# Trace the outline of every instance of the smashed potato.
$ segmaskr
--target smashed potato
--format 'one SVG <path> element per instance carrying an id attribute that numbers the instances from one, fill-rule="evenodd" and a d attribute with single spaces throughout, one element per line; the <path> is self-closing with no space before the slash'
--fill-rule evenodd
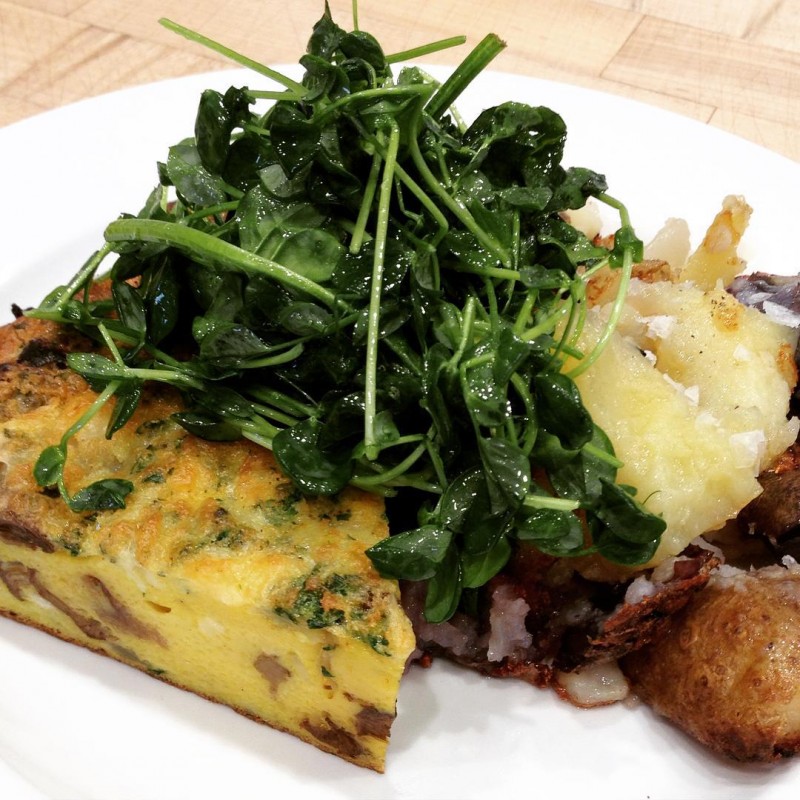
<path id="1" fill-rule="evenodd" d="M 608 434 L 623 465 L 617 476 L 622 483 L 634 485 L 649 510 L 662 515 L 668 524 L 652 566 L 681 551 L 698 536 L 721 527 L 762 491 L 756 477 L 796 440 L 799 421 L 785 417 L 796 376 L 793 357 L 797 333 L 744 306 L 720 288 L 704 290 L 689 283 L 634 279 L 627 297 L 626 307 L 616 333 L 592 369 L 576 378 L 582 397 L 594 420 Z M 589 315 L 584 331 L 584 340 L 597 335 L 608 307 L 598 307 Z M 605 573 L 594 571 L 592 577 L 603 578 Z"/>
<path id="2" fill-rule="evenodd" d="M 723 567 L 671 622 L 664 637 L 626 658 L 621 665 L 637 694 L 657 711 L 716 752 L 738 761 L 773 761 L 800 751 L 800 568 L 793 564 L 790 568 L 774 566 L 748 572 Z"/>
<path id="3" fill-rule="evenodd" d="M 722 528 L 762 491 L 757 479 L 797 438 L 800 423 L 786 414 L 797 377 L 794 355 L 797 346 L 798 332 L 737 301 L 723 287 L 745 265 L 736 251 L 752 211 L 742 197 L 728 196 L 697 249 L 689 255 L 688 227 L 673 219 L 646 249 L 648 258 L 635 266 L 617 329 L 593 367 L 576 378 L 583 400 L 594 420 L 607 433 L 623 465 L 617 474 L 620 482 L 637 487 L 639 500 L 668 523 L 650 567 L 678 554 L 697 537 Z M 619 270 L 599 270 L 588 283 L 587 296 L 590 308 L 578 347 L 588 353 L 604 327 L 619 283 Z M 580 566 L 583 576 L 598 580 L 623 579 L 624 571 L 598 558 L 589 558 Z"/>

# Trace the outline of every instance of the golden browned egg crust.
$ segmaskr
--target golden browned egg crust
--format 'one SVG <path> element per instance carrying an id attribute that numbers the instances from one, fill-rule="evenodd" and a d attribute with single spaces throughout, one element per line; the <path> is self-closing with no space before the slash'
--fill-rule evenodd
<path id="1" fill-rule="evenodd" d="M 41 449 L 55 442 L 97 396 L 64 365 L 65 354 L 76 342 L 48 324 L 22 318 L 0 330 L 0 613 L 114 658 L 219 702 L 362 766 L 382 770 L 401 677 L 415 638 L 400 604 L 397 584 L 380 577 L 363 551 L 387 534 L 381 499 L 351 490 L 333 498 L 304 498 L 277 469 L 270 452 L 248 442 L 210 443 L 190 435 L 169 417 L 180 405 L 172 391 L 150 392 L 129 424 L 108 441 L 104 437 L 107 414 L 100 414 L 70 442 L 65 482 L 72 492 L 96 480 L 113 476 L 134 482 L 124 510 L 74 514 L 55 492 L 38 487 L 31 471 Z"/>

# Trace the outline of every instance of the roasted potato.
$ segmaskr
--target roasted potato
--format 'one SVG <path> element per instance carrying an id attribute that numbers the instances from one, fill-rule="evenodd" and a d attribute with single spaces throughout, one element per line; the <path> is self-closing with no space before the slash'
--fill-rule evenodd
<path id="1" fill-rule="evenodd" d="M 671 622 L 664 637 L 624 659 L 622 666 L 636 693 L 653 708 L 713 750 L 739 761 L 773 761 L 800 751 L 800 568 L 793 564 L 788 569 L 777 565 L 750 572 L 723 567 Z"/>

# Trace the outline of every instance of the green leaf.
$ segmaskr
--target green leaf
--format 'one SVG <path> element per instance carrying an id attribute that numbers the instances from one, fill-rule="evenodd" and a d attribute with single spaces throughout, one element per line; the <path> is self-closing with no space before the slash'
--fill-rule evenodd
<path id="1" fill-rule="evenodd" d="M 317 446 L 319 426 L 316 421 L 309 419 L 279 432 L 273 439 L 273 452 L 280 467 L 302 490 L 311 494 L 333 495 L 345 488 L 351 478 L 353 467 L 349 458 L 333 458 L 323 451 Z"/>
<path id="2" fill-rule="evenodd" d="M 225 418 L 235 421 L 249 421 L 254 417 L 255 413 L 251 404 L 242 394 L 227 386 L 217 384 L 207 386 L 204 391 L 192 393 L 192 397 L 196 403 L 211 412 L 216 413 Z"/>
<path id="3" fill-rule="evenodd" d="M 495 437 L 490 439 L 480 439 L 481 456 L 487 475 L 491 478 L 490 487 L 493 497 L 493 510 L 497 512 L 515 512 L 528 494 L 531 484 L 531 465 L 529 459 L 518 446 L 504 439 Z"/>
<path id="4" fill-rule="evenodd" d="M 455 532 L 462 532 L 470 514 L 475 506 L 488 508 L 488 498 L 486 484 L 482 469 L 475 467 L 463 472 L 449 482 L 438 505 L 438 517 L 443 526 Z"/>
<path id="5" fill-rule="evenodd" d="M 321 130 L 313 121 L 308 120 L 303 112 L 287 103 L 277 103 L 273 108 L 269 118 L 269 127 L 272 145 L 282 168 L 290 176 L 297 175 L 314 160 L 319 147 Z"/>
<path id="6" fill-rule="evenodd" d="M 229 87 L 224 96 L 215 90 L 207 90 L 202 93 L 195 123 L 195 139 L 201 164 L 211 173 L 222 174 L 230 150 L 231 136 L 234 127 L 244 122 L 249 116 L 249 98 L 244 90 Z"/>
<path id="7" fill-rule="evenodd" d="M 115 393 L 115 404 L 106 427 L 106 438 L 109 439 L 129 421 L 139 404 L 143 388 L 143 381 L 136 380 L 123 383 Z"/>
<path id="8" fill-rule="evenodd" d="M 122 281 L 113 281 L 111 287 L 112 295 L 117 313 L 120 320 L 129 330 L 141 340 L 145 338 L 147 325 L 144 302 L 138 290 L 129 284 Z"/>
<path id="9" fill-rule="evenodd" d="M 187 139 L 170 148 L 166 166 L 167 175 L 181 197 L 191 206 L 201 208 L 216 205 L 225 201 L 227 197 L 224 181 L 219 177 L 211 174 L 202 164 L 197 146 L 193 140 Z"/>
<path id="10" fill-rule="evenodd" d="M 608 184 L 604 176 L 585 168 L 578 168 L 572 167 L 565 172 L 563 180 L 555 188 L 550 205 L 553 210 L 576 209 L 583 207 L 589 197 L 596 197 L 608 189 Z"/>
<path id="11" fill-rule="evenodd" d="M 116 510 L 125 508 L 127 495 L 134 489 L 133 485 L 130 481 L 115 479 L 104 479 L 95 482 L 77 492 L 69 499 L 69 506 L 74 511 L 97 511 Z"/>
<path id="12" fill-rule="evenodd" d="M 599 499 L 603 491 L 602 479 L 613 482 L 616 476 L 617 470 L 613 463 L 603 459 L 585 449 L 575 453 L 574 457 L 549 469 L 548 476 L 555 491 L 560 497 L 575 497 L 585 506 L 591 506 Z M 599 450 L 613 457 L 614 449 L 608 437 L 599 427 L 595 426 L 591 444 Z"/>
<path id="13" fill-rule="evenodd" d="M 565 449 L 577 450 L 592 439 L 594 432 L 594 426 L 591 416 L 583 404 L 579 391 L 573 380 L 562 373 L 552 372 L 543 372 L 536 375 L 534 382 L 540 424 L 546 431 L 555 436 L 561 441 Z"/>
<path id="14" fill-rule="evenodd" d="M 300 63 L 305 69 L 303 83 L 308 89 L 305 100 L 310 103 L 327 97 L 339 97 L 345 92 L 349 91 L 350 85 L 348 76 L 345 70 L 326 59 L 306 52 L 300 59 Z"/>
<path id="15" fill-rule="evenodd" d="M 664 519 L 647 511 L 628 491 L 604 477 L 601 477 L 602 491 L 599 506 L 596 511 L 596 515 L 613 533 L 619 539 L 635 545 L 649 545 L 657 542 L 662 533 L 666 530 L 666 523 Z"/>
<path id="16" fill-rule="evenodd" d="M 169 258 L 163 258 L 158 264 L 148 275 L 144 287 L 144 297 L 148 323 L 149 339 L 155 344 L 162 342 L 174 329 L 178 322 L 181 304 L 180 298 L 181 290 L 181 283 L 175 268 Z"/>
<path id="17" fill-rule="evenodd" d="M 296 202 L 274 197 L 261 184 L 251 188 L 239 204 L 236 214 L 241 248 L 273 260 L 287 236 L 308 230 L 318 230 L 327 218 L 309 202 Z"/>
<path id="18" fill-rule="evenodd" d="M 497 195 L 508 205 L 526 212 L 539 212 L 544 210 L 548 205 L 553 197 L 553 190 L 548 186 L 541 185 L 529 188 L 518 186 L 502 190 Z"/>
<path id="19" fill-rule="evenodd" d="M 265 355 L 271 351 L 270 347 L 251 330 L 244 325 L 231 322 L 218 321 L 206 318 L 197 318 L 193 324 L 193 336 L 200 343 L 199 357 L 220 366 L 236 366 L 250 359 Z"/>
<path id="20" fill-rule="evenodd" d="M 498 573 L 505 566 L 512 554 L 512 548 L 507 536 L 502 536 L 491 549 L 484 553 L 476 554 L 462 552 L 461 558 L 464 588 L 478 588 L 482 586 Z"/>
<path id="21" fill-rule="evenodd" d="M 334 321 L 333 315 L 324 307 L 310 302 L 298 301 L 289 303 L 277 314 L 277 320 L 288 332 L 297 336 L 318 336 L 325 333 Z"/>
<path id="22" fill-rule="evenodd" d="M 242 438 L 241 428 L 227 421 L 223 420 L 218 416 L 207 412 L 196 411 L 174 412 L 170 417 L 186 430 L 201 439 L 220 442 L 235 441 Z"/>
<path id="23" fill-rule="evenodd" d="M 346 36 L 346 32 L 335 23 L 330 13 L 330 9 L 326 3 L 324 15 L 314 24 L 307 46 L 308 53 L 328 62 L 332 61 L 342 39 Z"/>
<path id="24" fill-rule="evenodd" d="M 577 555 L 584 551 L 584 532 L 579 518 L 573 512 L 545 509 L 529 509 L 518 519 L 515 533 L 517 540 L 534 543 L 538 549 L 547 554 L 560 557 Z"/>
<path id="25" fill-rule="evenodd" d="M 67 358 L 68 366 L 90 382 L 103 384 L 117 380 L 131 380 L 128 369 L 124 364 L 120 364 L 96 353 L 68 353 Z"/>
<path id="26" fill-rule="evenodd" d="M 345 249 L 336 238 L 323 230 L 315 228 L 293 234 L 284 239 L 275 252 L 274 259 L 295 272 L 317 282 L 323 282 L 329 280 Z"/>
<path id="27" fill-rule="evenodd" d="M 545 164 L 556 163 L 560 160 L 566 135 L 566 127 L 560 116 L 551 110 L 543 107 L 533 107 L 512 101 L 487 109 L 480 113 L 464 135 L 465 142 L 472 146 L 476 153 L 469 167 L 474 169 L 478 164 L 496 180 L 507 179 L 510 169 L 518 170 L 524 159 L 535 157 Z"/>
<path id="28" fill-rule="evenodd" d="M 498 337 L 495 355 L 492 365 L 494 383 L 500 386 L 506 386 L 514 373 L 521 369 L 533 350 L 533 346 L 520 338 L 509 324 L 502 324 Z"/>
<path id="29" fill-rule="evenodd" d="M 447 620 L 455 613 L 460 600 L 462 589 L 462 570 L 457 548 L 451 545 L 447 550 L 444 558 L 439 565 L 435 573 L 429 580 L 424 611 L 425 618 L 428 622 L 437 623 Z"/>
<path id="30" fill-rule="evenodd" d="M 57 484 L 61 478 L 66 458 L 66 451 L 59 445 L 53 445 L 44 449 L 40 454 L 34 466 L 33 474 L 38 485 L 42 487 L 49 487 Z"/>
<path id="31" fill-rule="evenodd" d="M 433 576 L 446 555 L 452 539 L 452 532 L 433 525 L 426 525 L 419 528 L 390 536 L 369 548 L 366 552 L 380 573 L 387 577 L 409 580 L 425 580 Z"/>
<path id="32" fill-rule="evenodd" d="M 615 233 L 614 242 L 614 246 L 611 254 L 610 263 L 612 267 L 621 268 L 623 265 L 625 252 L 629 250 L 631 254 L 631 260 L 635 263 L 642 261 L 644 257 L 644 246 L 642 241 L 638 237 L 633 229 L 628 226 L 624 226 Z"/>
<path id="33" fill-rule="evenodd" d="M 604 248 L 596 245 L 580 231 L 560 219 L 548 219 L 540 228 L 537 238 L 539 243 L 548 246 L 548 253 L 546 257 L 550 268 L 559 268 L 570 274 L 574 274 L 577 267 L 582 264 L 607 257 L 609 252 Z"/>
<path id="34" fill-rule="evenodd" d="M 654 540 L 637 543 L 633 543 L 615 536 L 609 531 L 604 531 L 595 539 L 595 544 L 600 555 L 612 562 L 626 566 L 637 566 L 648 563 L 655 554 L 658 548 L 658 540 Z"/>
<path id="35" fill-rule="evenodd" d="M 560 469 L 571 462 L 579 456 L 581 450 L 573 449 L 566 449 L 559 438 L 545 430 L 537 430 L 535 444 L 532 457 L 535 462 L 550 473 Z"/>
<path id="36" fill-rule="evenodd" d="M 464 403 L 478 424 L 486 426 L 495 426 L 502 425 L 508 416 L 508 410 L 505 386 L 499 385 L 494 382 L 494 370 L 492 361 L 485 360 L 466 369 L 464 375 L 465 385 L 463 395 Z M 490 345 L 486 345 L 476 352 L 488 351 Z M 467 356 L 465 360 L 469 361 L 471 356 Z"/>

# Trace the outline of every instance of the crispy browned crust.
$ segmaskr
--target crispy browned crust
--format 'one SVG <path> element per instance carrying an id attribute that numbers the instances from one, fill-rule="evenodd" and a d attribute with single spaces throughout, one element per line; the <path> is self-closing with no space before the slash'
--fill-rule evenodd
<path id="1" fill-rule="evenodd" d="M 768 762 L 795 754 L 800 748 L 800 687 L 796 681 L 800 664 L 800 574 L 776 566 L 730 578 L 716 577 L 703 591 L 696 594 L 685 610 L 671 619 L 664 636 L 623 660 L 622 667 L 638 695 L 654 709 L 714 751 L 737 761 Z"/>
<path id="2" fill-rule="evenodd" d="M 653 642 L 665 631 L 671 618 L 688 604 L 694 594 L 704 588 L 708 582 L 712 570 L 718 566 L 719 560 L 710 551 L 691 548 L 692 558 L 676 562 L 676 574 L 674 578 L 661 586 L 656 593 L 635 603 L 624 603 L 604 621 L 598 633 L 590 639 L 583 655 L 587 661 L 602 661 L 620 658 Z"/>

